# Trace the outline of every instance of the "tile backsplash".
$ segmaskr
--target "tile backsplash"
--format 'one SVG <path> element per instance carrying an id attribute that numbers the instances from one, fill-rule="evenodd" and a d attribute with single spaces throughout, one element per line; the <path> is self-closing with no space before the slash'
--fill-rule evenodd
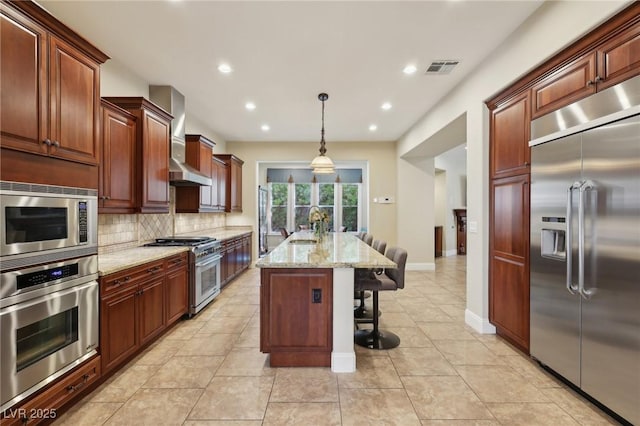
<path id="1" fill-rule="evenodd" d="M 98 250 L 100 255 L 139 246 L 156 238 L 171 235 L 226 227 L 226 217 L 224 213 L 175 213 L 173 188 L 171 188 L 171 213 L 167 214 L 98 214 Z"/>

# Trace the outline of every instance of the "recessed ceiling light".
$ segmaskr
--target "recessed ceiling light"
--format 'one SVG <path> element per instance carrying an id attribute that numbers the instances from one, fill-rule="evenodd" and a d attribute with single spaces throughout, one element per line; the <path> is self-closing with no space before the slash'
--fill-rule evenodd
<path id="1" fill-rule="evenodd" d="M 377 125 L 373 124 L 372 123 L 369 127 L 369 130 L 372 131 L 372 132 L 377 130 Z"/>
<path id="2" fill-rule="evenodd" d="M 404 67 L 403 72 L 408 75 L 414 74 L 417 70 L 417 68 L 416 66 L 412 64 L 409 64 Z"/>
<path id="3" fill-rule="evenodd" d="M 246 109 L 252 111 L 250 110 L 255 110 L 256 106 L 253 102 L 247 102 L 245 105 L 245 107 Z"/>
<path id="4" fill-rule="evenodd" d="M 223 63 L 218 66 L 219 73 L 220 72 L 224 74 L 227 74 L 232 72 L 232 69 L 230 65 L 225 63 Z"/>
<path id="5" fill-rule="evenodd" d="M 382 104 L 381 107 L 384 110 L 388 110 L 392 108 L 392 107 L 391 103 L 387 102 L 386 102 Z"/>
<path id="6" fill-rule="evenodd" d="M 270 126 L 266 124 L 264 124 L 261 126 L 261 130 L 265 132 L 269 131 L 270 130 Z"/>

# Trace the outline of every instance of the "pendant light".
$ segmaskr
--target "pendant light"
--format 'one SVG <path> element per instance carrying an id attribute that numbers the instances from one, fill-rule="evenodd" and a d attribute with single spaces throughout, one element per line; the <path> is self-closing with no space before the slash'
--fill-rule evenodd
<path id="1" fill-rule="evenodd" d="M 311 168 L 313 168 L 313 173 L 322 174 L 330 174 L 335 173 L 335 170 L 333 162 L 330 158 L 325 155 L 326 151 L 324 135 L 324 103 L 328 98 L 328 94 L 324 93 L 319 93 L 318 98 L 322 103 L 322 124 L 320 146 L 320 150 L 319 148 L 320 155 L 314 158 L 310 165 Z"/>

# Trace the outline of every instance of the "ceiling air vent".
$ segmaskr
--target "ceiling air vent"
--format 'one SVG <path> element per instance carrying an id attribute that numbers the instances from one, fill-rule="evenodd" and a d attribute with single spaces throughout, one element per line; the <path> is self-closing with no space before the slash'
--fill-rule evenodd
<path id="1" fill-rule="evenodd" d="M 425 72 L 426 75 L 439 74 L 449 74 L 453 69 L 453 68 L 459 64 L 459 60 L 434 60 L 429 66 Z"/>

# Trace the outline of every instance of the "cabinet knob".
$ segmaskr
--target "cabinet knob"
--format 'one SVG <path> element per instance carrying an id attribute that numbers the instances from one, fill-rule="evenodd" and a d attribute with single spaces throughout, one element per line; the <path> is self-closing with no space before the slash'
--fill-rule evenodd
<path id="1" fill-rule="evenodd" d="M 603 79 L 602 77 L 598 75 L 597 77 L 596 75 L 595 82 L 598 83 L 604 81 L 604 77 Z"/>
<path id="2" fill-rule="evenodd" d="M 592 80 L 588 80 L 586 83 L 586 87 L 588 87 L 594 84 L 594 81 Z"/>
<path id="3" fill-rule="evenodd" d="M 43 142 L 45 145 L 49 146 L 53 145 L 52 144 L 51 140 L 47 139 L 46 138 Z"/>
<path id="4" fill-rule="evenodd" d="M 527 161 L 525 161 L 524 164 L 524 166 L 528 166 L 531 164 Z"/>
<path id="5" fill-rule="evenodd" d="M 58 148 L 60 147 L 60 143 L 57 141 L 53 141 L 53 145 L 54 147 Z"/>

